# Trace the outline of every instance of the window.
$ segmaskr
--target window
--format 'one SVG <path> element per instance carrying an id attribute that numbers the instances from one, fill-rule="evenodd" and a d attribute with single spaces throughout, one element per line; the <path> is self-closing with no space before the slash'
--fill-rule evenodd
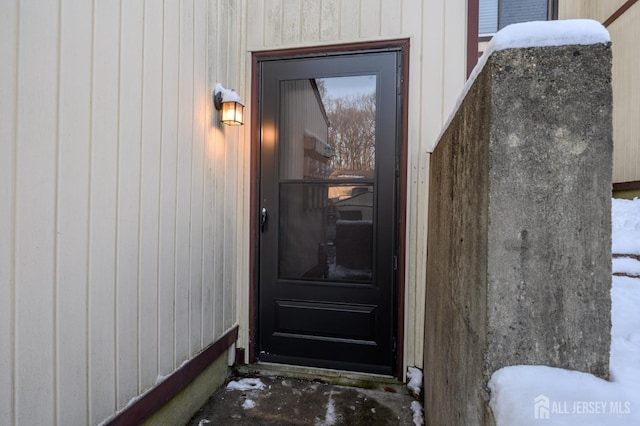
<path id="1" fill-rule="evenodd" d="M 558 0 L 479 0 L 479 33 L 480 37 L 489 36 L 508 25 L 515 23 L 553 19 L 555 15 L 555 5 Z"/>

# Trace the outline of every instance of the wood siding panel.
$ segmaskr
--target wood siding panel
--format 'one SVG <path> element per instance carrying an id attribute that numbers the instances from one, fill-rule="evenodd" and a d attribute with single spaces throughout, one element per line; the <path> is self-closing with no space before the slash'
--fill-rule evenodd
<path id="1" fill-rule="evenodd" d="M 340 1 L 340 21 L 339 25 L 340 31 L 340 40 L 352 40 L 357 39 L 360 33 L 360 1 L 354 1 Z"/>
<path id="2" fill-rule="evenodd" d="M 229 179 L 226 185 L 234 190 L 226 193 L 218 193 L 221 197 L 219 209 L 227 211 L 230 216 L 225 232 L 225 241 L 227 233 L 232 236 L 232 244 L 221 248 L 224 252 L 223 256 L 226 261 L 225 272 L 228 277 L 224 284 L 223 326 L 221 331 L 214 335 L 221 336 L 238 321 L 236 306 L 237 294 L 240 288 L 248 285 L 248 257 L 239 257 L 238 247 L 248 247 L 249 238 L 241 238 L 240 233 L 248 227 L 248 210 L 242 210 L 238 208 L 249 195 L 249 191 L 239 184 L 244 170 L 249 170 L 247 162 L 248 157 L 248 145 L 243 137 L 249 126 L 238 127 L 220 126 L 225 128 L 224 139 L 227 145 L 225 151 L 233 167 L 227 169 L 224 176 Z M 244 81 L 245 59 L 243 52 L 245 35 L 241 32 L 232 32 L 225 48 L 229 56 L 228 63 L 234 66 L 229 68 L 226 79 L 242 96 L 246 104 L 249 94 L 243 86 Z M 231 1 L 235 18 L 231 25 L 237 28 L 243 27 L 242 15 L 243 9 L 239 7 L 237 2 Z M 245 108 L 245 124 L 251 123 L 249 108 Z M 248 332 L 244 326 L 242 333 Z M 242 273 L 238 274 L 239 269 Z"/>
<path id="3" fill-rule="evenodd" d="M 225 253 L 224 236 L 224 197 L 225 185 L 224 178 L 226 174 L 225 153 L 227 144 L 223 130 L 223 125 L 219 123 L 219 117 L 216 111 L 213 116 L 214 126 L 211 155 L 209 165 L 213 170 L 213 180 L 211 184 L 213 188 L 212 211 L 212 231 L 214 240 L 212 261 L 213 267 L 213 283 L 224 283 L 224 273 L 223 269 Z M 210 59 L 213 70 L 211 85 L 221 82 L 225 82 L 228 75 L 226 65 L 216 59 L 222 55 L 226 58 L 225 47 L 228 41 L 219 31 L 216 35 L 217 43 Z M 214 336 L 222 335 L 225 329 L 223 323 L 224 285 L 217 284 L 213 290 L 213 299 L 214 303 L 213 324 Z M 221 12 L 222 6 L 218 4 L 218 12 L 215 18 L 215 28 L 224 29 L 229 23 Z M 254 5 L 258 8 L 262 5 Z"/>
<path id="4" fill-rule="evenodd" d="M 194 38 L 193 79 L 194 83 L 193 92 L 193 115 L 192 124 L 193 128 L 192 171 L 192 198 L 190 247 L 191 251 L 190 280 L 190 355 L 192 356 L 198 353 L 203 346 L 202 331 L 203 295 L 205 287 L 212 284 L 203 282 L 203 263 L 204 259 L 203 250 L 203 211 L 204 201 L 203 197 L 204 185 L 204 157 L 205 135 L 204 128 L 205 122 L 206 104 L 211 102 L 210 98 L 207 93 L 206 36 L 206 3 L 201 0 L 194 0 L 194 24 L 193 28 Z"/>
<path id="5" fill-rule="evenodd" d="M 226 39 L 226 44 L 222 49 L 226 57 L 226 74 L 224 80 L 229 87 L 237 92 L 247 105 L 249 100 L 244 92 L 242 72 L 244 69 L 244 57 L 242 54 L 244 47 L 240 29 L 242 24 L 241 8 L 237 1 L 227 0 L 229 4 L 228 8 L 229 12 L 227 18 L 229 29 L 233 34 Z M 229 134 L 234 140 L 241 135 L 246 126 L 244 126 Z M 248 108 L 245 108 L 245 114 L 248 114 Z M 245 119 L 247 125 L 249 121 Z"/>
<path id="6" fill-rule="evenodd" d="M 376 37 L 380 35 L 381 9 L 380 0 L 361 0 L 360 13 L 360 37 L 365 38 Z"/>
<path id="7" fill-rule="evenodd" d="M 215 132 L 211 130 L 209 124 L 212 119 L 212 112 L 210 107 L 205 113 L 205 118 L 207 121 L 205 126 L 206 136 L 203 155 L 205 164 L 204 169 L 203 214 L 203 256 L 204 256 L 202 273 L 204 285 L 202 299 L 202 338 L 203 342 L 214 338 L 214 314 L 216 307 L 216 302 L 214 298 L 214 293 L 216 286 L 214 282 L 214 256 L 215 236 L 213 224 L 214 213 L 213 206 L 213 202 L 215 195 L 213 188 L 215 163 L 214 165 L 213 160 L 212 145 L 216 143 L 215 136 Z"/>
<path id="8" fill-rule="evenodd" d="M 247 31 L 247 43 L 250 50 L 263 48 L 265 44 L 264 45 L 265 10 L 264 12 L 265 2 L 263 1 L 250 1 L 250 0 L 245 3 L 245 8 L 244 12 L 247 17 L 247 23 L 246 28 L 251 28 L 251 31 Z M 215 28 L 212 28 L 211 32 L 218 35 L 211 40 L 210 46 L 218 46 L 217 40 L 219 40 L 220 34 Z"/>
<path id="9" fill-rule="evenodd" d="M 339 39 L 339 4 L 339 0 L 324 0 L 321 4 L 320 38 L 324 41 L 333 41 Z"/>
<path id="10" fill-rule="evenodd" d="M 56 289 L 57 285 L 56 240 L 58 130 L 59 36 L 59 3 L 55 0 L 20 4 L 17 29 L 18 46 L 18 69 L 16 128 L 15 256 L 15 388 L 15 422 L 19 424 L 48 424 L 56 410 L 56 353 Z M 33 411 L 33 401 L 38 401 L 39 409 Z"/>
<path id="11" fill-rule="evenodd" d="M 614 162 L 613 182 L 626 182 L 640 180 L 640 121 L 636 118 L 640 117 L 640 80 L 637 75 L 640 68 L 640 57 L 637 52 L 640 44 L 640 28 L 637 23 L 640 19 L 640 3 L 636 3 L 629 9 L 608 28 L 611 35 L 613 54 L 612 79 L 613 93 L 613 120 Z"/>
<path id="12" fill-rule="evenodd" d="M 216 278 L 215 282 L 222 282 L 222 287 L 217 312 L 222 313 L 217 317 L 216 326 L 220 325 L 220 330 L 214 335 L 218 336 L 225 332 L 236 320 L 235 299 L 238 283 L 236 274 L 238 262 L 234 260 L 238 244 L 237 237 L 237 228 L 246 225 L 241 222 L 237 210 L 239 161 L 238 156 L 239 147 L 242 142 L 240 136 L 244 128 L 225 126 L 218 123 L 223 137 L 219 140 L 224 142 L 224 149 L 219 152 L 217 158 L 224 166 L 224 173 L 217 176 L 217 185 L 223 185 L 215 192 L 219 197 L 215 214 L 219 216 L 219 230 L 217 238 L 218 244 L 216 250 L 218 254 L 218 261 L 215 266 L 221 270 L 221 274 Z M 234 68 L 229 67 L 219 76 L 233 88 L 238 89 L 242 97 L 242 79 L 237 71 L 242 69 L 242 63 L 240 59 L 241 47 L 237 38 L 230 38 L 224 50 L 228 64 L 234 64 Z M 231 20 L 228 24 L 233 28 L 240 22 Z M 248 118 L 244 118 L 246 123 Z"/>
<path id="13" fill-rule="evenodd" d="M 424 300 L 416 300 L 417 285 L 412 285 L 419 278 L 415 275 L 426 270 L 426 245 L 425 234 L 428 218 L 416 216 L 427 211 L 424 197 L 428 197 L 428 176 L 426 147 L 421 135 L 427 131 L 424 122 L 425 111 L 424 92 L 430 86 L 427 79 L 414 78 L 411 76 L 422 75 L 424 58 L 415 59 L 415 55 L 431 44 L 425 34 L 426 29 L 422 23 L 425 12 L 421 0 L 412 0 L 404 3 L 402 20 L 406 31 L 414 35 L 411 41 L 411 60 L 409 66 L 409 89 L 408 112 L 409 116 L 407 180 L 408 184 L 407 205 L 406 260 L 405 314 L 404 365 L 422 366 L 422 356 L 417 356 L 422 338 L 418 342 L 414 341 L 418 332 L 415 327 L 416 305 L 424 306 Z M 422 210 L 417 209 L 420 205 Z"/>
<path id="14" fill-rule="evenodd" d="M 142 86 L 141 174 L 140 193 L 140 228 L 139 243 L 140 247 L 139 272 L 139 312 L 143 312 L 138 321 L 139 335 L 139 351 L 138 364 L 140 379 L 140 392 L 150 388 L 155 384 L 158 373 L 158 314 L 159 223 L 160 173 L 162 128 L 159 124 L 162 118 L 162 81 L 163 29 L 163 5 L 157 1 L 145 0 L 144 4 Z"/>
<path id="15" fill-rule="evenodd" d="M 213 218 L 212 218 L 215 242 L 212 260 L 214 267 L 213 281 L 217 283 L 224 283 L 224 261 L 226 248 L 224 237 L 225 230 L 224 225 L 224 197 L 220 195 L 225 193 L 225 184 L 224 177 L 227 171 L 225 158 L 226 142 L 223 135 L 221 131 L 214 142 L 213 159 L 215 169 L 213 187 L 214 185 Z M 213 293 L 213 299 L 215 304 L 214 309 L 213 323 L 214 327 L 214 336 L 220 335 L 225 331 L 223 318 L 224 316 L 224 285 L 215 285 Z"/>
<path id="16" fill-rule="evenodd" d="M 282 0 L 265 0 L 265 15 L 264 38 L 264 42 L 269 45 L 274 44 L 280 44 L 282 37 L 282 13 L 283 9 Z"/>
<path id="17" fill-rule="evenodd" d="M 381 13 L 380 35 L 386 37 L 401 34 L 402 30 L 402 20 L 403 10 L 405 6 L 404 2 L 397 2 L 381 1 L 380 8 L 381 6 Z"/>
<path id="18" fill-rule="evenodd" d="M 320 40 L 321 0 L 306 0 L 301 11 L 301 20 L 302 24 L 301 39 L 301 43 L 310 42 L 316 42 Z"/>
<path id="19" fill-rule="evenodd" d="M 179 34 L 180 0 L 165 1 L 164 8 L 162 86 L 161 146 L 160 174 L 159 251 L 160 249 L 158 343 L 158 374 L 164 376 L 171 372 L 177 364 L 175 357 L 175 321 L 176 249 L 176 205 L 177 181 L 178 115 L 179 51 Z"/>
<path id="20" fill-rule="evenodd" d="M 18 2 L 11 0 L 0 3 L 0 55 L 3 59 L 0 63 L 0 142 L 0 178 L 0 424 L 14 424 L 14 352 L 15 348 L 14 335 L 14 294 L 15 290 L 14 269 L 14 227 L 15 161 L 16 143 L 15 139 L 16 111 L 14 107 L 16 102 L 17 78 L 16 60 L 17 46 Z"/>
<path id="21" fill-rule="evenodd" d="M 209 201 L 212 196 L 212 182 L 209 171 L 213 166 L 209 161 L 209 149 L 211 142 L 211 130 L 214 124 L 213 117 L 216 112 L 211 100 L 211 88 L 215 87 L 210 83 L 211 72 L 209 66 L 213 53 L 208 42 L 204 47 L 202 61 L 204 84 L 199 93 L 201 97 L 201 108 L 198 125 L 202 127 L 203 147 L 202 145 L 203 167 L 202 175 L 203 185 L 202 197 L 203 223 L 202 235 L 203 241 L 203 253 L 202 278 L 204 285 L 202 297 L 202 345 L 206 342 L 215 341 L 217 337 L 213 333 L 213 311 L 214 307 L 213 296 L 213 290 L 218 284 L 213 281 L 213 237 L 210 231 L 212 211 Z M 210 35 L 211 27 L 210 13 L 211 4 L 210 0 L 202 0 L 205 5 L 206 15 L 201 24 L 204 36 Z M 230 10 L 230 20 L 242 14 L 243 8 L 242 3 L 235 3 Z M 240 37 L 232 37 L 234 41 Z"/>
<path id="22" fill-rule="evenodd" d="M 282 11 L 283 15 L 282 26 L 282 43 L 291 44 L 298 44 L 301 36 L 301 0 L 283 0 L 283 4 Z"/>
<path id="23" fill-rule="evenodd" d="M 438 65 L 442 67 L 443 89 L 443 103 L 442 107 L 443 113 L 443 120 L 446 121 L 450 113 L 454 108 L 461 93 L 461 84 L 460 74 L 453 72 L 448 72 L 448 70 L 457 70 L 464 69 L 466 72 L 466 52 L 455 48 L 458 46 L 462 46 L 466 45 L 466 24 L 458 18 L 466 15 L 466 2 L 462 1 L 450 1 L 448 2 L 443 2 L 444 6 L 443 15 L 443 26 L 441 31 L 447 35 L 443 39 L 443 47 L 442 62 Z M 432 137 L 437 138 L 438 134 Z"/>
<path id="24" fill-rule="evenodd" d="M 223 236 L 221 207 L 220 192 L 225 187 L 218 182 L 224 174 L 224 163 L 221 159 L 225 149 L 225 142 L 218 114 L 214 109 L 211 113 L 212 124 L 209 128 L 208 140 L 206 148 L 207 167 L 211 176 L 207 192 L 208 198 L 204 202 L 209 205 L 211 210 L 208 215 L 209 233 L 212 239 L 211 255 L 210 259 L 211 267 L 211 281 L 218 283 L 222 282 L 222 270 L 220 266 L 222 262 L 224 241 Z M 227 18 L 220 11 L 224 5 L 216 3 L 211 6 L 217 8 L 217 12 L 210 15 L 210 37 L 216 40 L 215 46 L 209 46 L 209 60 L 212 70 L 210 84 L 212 86 L 219 82 L 226 84 L 226 68 L 218 59 L 225 51 L 224 47 L 228 44 L 227 38 L 221 34 L 230 24 Z M 212 290 L 212 311 L 211 315 L 213 335 L 216 336 L 223 332 L 222 325 L 222 308 L 224 301 L 222 294 L 223 285 L 215 285 Z"/>
<path id="25" fill-rule="evenodd" d="M 140 221 L 140 194 L 142 119 L 142 78 L 144 11 L 142 2 L 122 2 L 121 21 L 119 111 L 118 159 L 117 234 L 116 259 L 117 278 L 116 293 L 116 339 L 117 361 L 116 367 L 117 385 L 117 407 L 122 408 L 139 393 L 139 334 L 138 330 L 139 276 L 140 247 L 139 243 Z"/>
<path id="26" fill-rule="evenodd" d="M 89 316 L 89 388 L 90 420 L 93 425 L 100 422 L 116 410 L 116 312 L 116 268 L 117 190 L 117 169 L 119 113 L 119 66 L 120 35 L 119 31 L 120 9 L 117 1 L 97 2 L 94 13 L 94 29 L 93 82 L 91 164 L 90 193 L 89 256 L 89 296 L 88 300 Z"/>
<path id="27" fill-rule="evenodd" d="M 445 100 L 445 89 L 447 74 L 443 65 L 446 55 L 452 53 L 445 50 L 446 38 L 443 34 L 449 35 L 448 29 L 445 25 L 447 4 L 440 2 L 422 8 L 422 23 L 423 27 L 421 38 L 422 49 L 428 49 L 428 56 L 423 59 L 421 74 L 422 78 L 421 93 L 421 112 L 423 119 L 421 125 L 421 135 L 429 141 L 435 141 L 447 113 L 443 107 Z M 431 143 L 421 141 L 415 160 L 415 186 L 410 187 L 411 206 L 406 212 L 413 222 L 414 231 L 408 239 L 410 243 L 408 249 L 407 282 L 426 283 L 426 265 L 427 247 L 427 235 L 429 183 L 429 167 Z M 408 360 L 413 359 L 416 366 L 422 366 L 423 339 L 424 307 L 424 286 L 416 285 L 407 289 L 408 300 L 411 307 L 407 316 L 406 347 Z"/>
<path id="28" fill-rule="evenodd" d="M 235 285 L 232 296 L 235 303 L 233 307 L 234 313 L 234 324 L 243 324 L 239 329 L 239 342 L 248 342 L 249 329 L 248 325 L 249 309 L 249 281 L 251 272 L 250 257 L 250 201 L 251 193 L 249 188 L 251 184 L 250 174 L 252 166 L 250 136 L 252 119 L 251 112 L 251 85 L 247 83 L 245 76 L 246 70 L 251 70 L 251 56 L 246 53 L 246 13 L 236 13 L 235 27 L 240 29 L 238 36 L 230 44 L 229 53 L 235 56 L 238 68 L 233 77 L 237 85 L 238 92 L 242 95 L 246 105 L 244 113 L 245 117 L 245 125 L 234 134 L 227 136 L 231 142 L 237 144 L 237 154 L 238 162 L 236 187 L 237 193 L 234 199 L 236 206 L 236 221 L 235 228 L 237 241 L 235 254 L 229 254 L 236 257 L 235 268 L 236 272 Z M 241 347 L 246 349 L 245 354 L 249 353 L 249 348 L 247 344 Z"/>
<path id="29" fill-rule="evenodd" d="M 626 0 L 609 0 L 605 1 L 583 0 L 558 0 L 558 19 L 594 19 L 600 22 L 603 22 L 613 14 Z"/>
<path id="30" fill-rule="evenodd" d="M 89 196 L 90 158 L 91 112 L 92 20 L 93 16 L 92 3 L 81 0 L 70 0 L 62 3 L 61 20 L 58 138 L 57 265 L 57 343 L 57 391 L 57 424 L 88 424 L 88 370 L 87 355 L 88 340 L 87 303 Z"/>
<path id="31" fill-rule="evenodd" d="M 192 143 L 193 133 L 192 119 L 193 115 L 193 34 L 192 30 L 193 20 L 193 0 L 180 2 L 180 27 L 179 74 L 178 117 L 177 185 L 176 212 L 176 250 L 175 327 L 175 339 L 176 367 L 189 358 L 189 330 L 190 250 L 189 246 L 190 241 L 191 190 Z"/>
<path id="32" fill-rule="evenodd" d="M 225 150 L 226 158 L 225 163 L 226 163 L 224 179 L 224 199 L 221 204 L 224 221 L 223 225 L 224 233 L 224 259 L 222 267 L 223 271 L 223 304 L 222 308 L 223 314 L 222 321 L 222 326 L 223 332 L 231 327 L 235 320 L 235 297 L 234 297 L 236 286 L 235 261 L 233 254 L 235 254 L 237 243 L 236 227 L 237 215 L 235 202 L 237 194 L 237 175 L 236 177 L 238 161 L 237 156 L 238 143 L 228 143 Z M 228 133 L 235 133 L 241 129 L 235 128 L 231 128 Z M 232 255 L 225 255 L 228 253 Z"/>

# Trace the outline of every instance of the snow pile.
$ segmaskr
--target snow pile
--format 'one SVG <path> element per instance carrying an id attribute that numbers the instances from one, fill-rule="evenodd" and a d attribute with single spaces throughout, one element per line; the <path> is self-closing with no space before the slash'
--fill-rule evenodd
<path id="1" fill-rule="evenodd" d="M 495 372 L 489 383 L 491 394 L 490 404 L 498 425 L 609 425 L 640 425 L 640 279 L 614 276 L 612 284 L 612 319 L 610 363 L 611 382 L 605 381 L 589 374 L 543 366 L 516 366 L 506 367 Z M 612 221 L 613 235 L 613 247 L 620 246 L 619 238 L 640 230 L 640 198 L 632 201 L 613 200 Z M 640 238 L 636 236 L 634 241 L 627 240 L 623 243 L 626 252 L 640 253 Z"/>
<path id="2" fill-rule="evenodd" d="M 245 410 L 254 408 L 256 405 L 255 401 L 254 401 L 250 399 L 247 399 L 243 402 L 242 407 Z"/>
<path id="3" fill-rule="evenodd" d="M 251 391 L 248 395 L 257 395 L 253 391 L 255 391 L 256 392 L 264 389 L 265 385 L 260 379 L 256 378 L 244 378 L 237 381 L 230 381 L 227 385 L 226 389 L 228 390 Z M 256 402 L 250 398 L 246 398 L 241 405 L 244 410 L 252 409 L 256 407 Z M 244 397 L 248 396 L 243 394 Z"/>
<path id="4" fill-rule="evenodd" d="M 419 368 L 413 367 L 408 367 L 407 375 L 408 381 L 407 386 L 414 396 L 414 397 L 419 398 L 422 390 L 423 382 L 423 376 L 422 372 Z M 416 426 L 424 425 L 423 408 L 421 403 L 417 401 L 412 401 L 411 406 L 410 406 L 413 413 L 413 421 Z"/>
<path id="5" fill-rule="evenodd" d="M 408 367 L 407 376 L 409 380 L 407 384 L 408 388 L 416 398 L 420 396 L 421 391 L 423 382 L 423 378 L 422 371 L 415 367 Z"/>
<path id="6" fill-rule="evenodd" d="M 159 374 L 156 379 L 155 384 L 156 386 L 163 382 L 169 376 L 167 375 L 163 375 Z"/>
<path id="7" fill-rule="evenodd" d="M 417 401 L 412 401 L 411 405 L 411 409 L 413 413 L 413 421 L 415 426 L 420 426 L 424 425 L 423 408 L 421 404 Z"/>
<path id="8" fill-rule="evenodd" d="M 256 390 L 260 390 L 264 389 L 265 385 L 260 379 L 254 378 L 246 378 L 236 381 L 230 381 L 225 389 L 230 390 L 238 390 L 243 391 Z"/>
<path id="9" fill-rule="evenodd" d="M 585 19 L 574 19 L 570 20 L 536 21 L 508 25 L 493 36 L 488 45 L 487 53 L 510 48 L 518 48 L 552 46 L 573 45 L 585 45 L 610 42 L 610 35 L 604 26 L 595 20 Z"/>
<path id="10" fill-rule="evenodd" d="M 211 422 L 207 419 L 203 419 L 199 421 L 198 426 L 205 426 L 203 425 L 208 424 Z"/>
<path id="11" fill-rule="evenodd" d="M 616 254 L 636 254 L 640 255 L 640 222 L 637 217 L 640 217 L 640 200 L 637 198 L 633 200 L 613 199 L 612 208 L 612 215 L 615 219 L 612 222 L 612 252 Z"/>

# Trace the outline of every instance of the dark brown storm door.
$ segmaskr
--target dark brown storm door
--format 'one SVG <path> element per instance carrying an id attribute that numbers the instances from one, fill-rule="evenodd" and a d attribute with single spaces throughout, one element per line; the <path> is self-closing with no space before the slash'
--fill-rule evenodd
<path id="1" fill-rule="evenodd" d="M 397 214 L 400 52 L 392 49 L 381 51 L 353 52 L 330 55 L 259 60 L 260 161 L 258 249 L 258 358 L 263 361 L 386 374 L 392 374 L 395 362 L 397 239 Z"/>

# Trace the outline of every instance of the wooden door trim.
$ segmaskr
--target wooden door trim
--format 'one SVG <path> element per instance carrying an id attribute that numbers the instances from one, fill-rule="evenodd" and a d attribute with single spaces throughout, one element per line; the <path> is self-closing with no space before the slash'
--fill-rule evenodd
<path id="1" fill-rule="evenodd" d="M 392 40 L 321 46 L 253 52 L 251 70 L 250 171 L 250 219 L 249 288 L 249 352 L 248 350 L 249 362 L 257 362 L 257 356 L 258 300 L 259 269 L 257 264 L 258 256 L 258 226 L 260 146 L 259 107 L 258 103 L 259 87 L 259 63 L 265 60 L 291 58 L 319 54 L 357 52 L 390 49 L 398 49 L 401 54 L 402 75 L 399 147 L 400 165 L 400 175 L 398 193 L 398 252 L 397 325 L 396 329 L 397 343 L 396 377 L 402 378 L 404 370 L 404 340 L 405 294 L 406 224 L 407 186 L 408 89 L 409 67 L 409 39 Z"/>

